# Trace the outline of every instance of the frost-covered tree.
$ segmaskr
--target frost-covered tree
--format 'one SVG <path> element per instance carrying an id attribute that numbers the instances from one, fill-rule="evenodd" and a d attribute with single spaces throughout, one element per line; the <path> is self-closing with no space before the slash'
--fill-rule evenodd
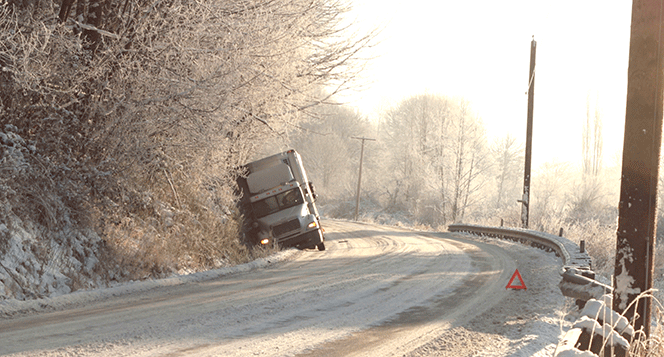
<path id="1" fill-rule="evenodd" d="M 546 162 L 535 170 L 533 177 L 531 204 L 531 213 L 533 225 L 536 229 L 547 228 L 550 219 L 554 219 L 556 223 L 565 219 L 568 208 L 567 200 L 572 189 L 570 177 L 573 175 L 573 171 L 569 163 L 565 162 Z M 553 226 L 554 230 L 560 228 Z"/>
<path id="2" fill-rule="evenodd" d="M 475 206 L 482 201 L 482 197 L 478 194 L 486 181 L 485 175 L 490 166 L 486 144 L 486 136 L 485 129 L 481 120 L 470 108 L 470 102 L 460 100 L 457 112 L 457 120 L 453 121 L 453 143 L 454 147 L 453 154 L 454 164 L 453 164 L 451 209 L 449 218 L 454 222 L 462 221 L 468 209 Z"/>
<path id="3" fill-rule="evenodd" d="M 294 128 L 288 138 L 291 146 L 299 151 L 307 165 L 307 169 L 324 201 L 329 201 L 341 199 L 348 199 L 355 193 L 354 189 L 357 178 L 359 151 L 358 141 L 351 138 L 367 135 L 370 130 L 370 125 L 362 115 L 350 107 L 338 105 L 320 105 L 309 112 L 306 121 Z M 363 163 L 368 164 L 368 160 Z"/>
<path id="4" fill-rule="evenodd" d="M 392 181 L 386 188 L 390 197 L 390 204 L 400 209 L 404 209 L 426 223 L 435 225 L 463 219 L 469 208 L 477 204 L 480 198 L 477 194 L 484 183 L 484 175 L 488 167 L 488 155 L 483 124 L 477 115 L 473 113 L 468 102 L 463 100 L 436 95 L 424 94 L 407 98 L 385 113 L 383 120 L 385 128 L 382 132 L 390 160 L 388 171 L 392 174 Z"/>
<path id="5" fill-rule="evenodd" d="M 600 175 L 602 172 L 603 149 L 602 120 L 598 100 L 592 103 L 589 93 L 586 100 L 586 119 L 583 126 L 582 135 L 582 175 L 576 183 L 570 198 L 570 210 L 569 219 L 582 221 L 595 218 L 603 209 L 606 204 L 605 200 L 607 196 L 605 192 L 605 179 L 606 175 Z"/>
<path id="6" fill-rule="evenodd" d="M 582 168 L 584 176 L 596 177 L 600 174 L 602 166 L 603 154 L 603 137 L 602 133 L 603 127 L 598 101 L 596 100 L 593 107 L 593 103 L 591 103 L 590 94 L 588 94 L 586 100 L 586 119 L 583 126 L 582 135 Z"/>
<path id="7" fill-rule="evenodd" d="M 408 98 L 402 101 L 393 108 L 384 113 L 382 120 L 381 140 L 385 146 L 386 153 L 390 158 L 389 165 L 387 171 L 391 173 L 390 177 L 391 181 L 385 189 L 389 199 L 388 210 L 406 210 L 413 214 L 426 210 L 430 211 L 430 218 L 436 216 L 437 205 L 435 203 L 440 194 L 435 194 L 439 179 L 435 163 L 430 160 L 444 152 L 444 146 L 441 142 L 441 136 L 445 136 L 444 129 L 450 116 L 447 110 L 449 104 L 447 98 L 425 94 Z"/>
<path id="8" fill-rule="evenodd" d="M 515 205 L 517 200 L 520 196 L 521 183 L 524 161 L 523 157 L 524 153 L 523 145 L 517 142 L 516 138 L 509 134 L 504 137 L 495 141 L 491 149 L 494 164 L 496 187 L 495 208 L 498 210 Z"/>
<path id="9" fill-rule="evenodd" d="M 45 170 L 44 188 L 16 186 L 16 203 L 23 197 L 41 197 L 42 192 L 61 195 L 78 218 L 54 226 L 74 221 L 88 225 L 109 239 L 109 246 L 127 248 L 126 256 L 153 251 L 176 252 L 163 261 L 171 265 L 181 264 L 179 258 L 186 255 L 190 266 L 207 265 L 239 248 L 232 230 L 235 168 L 246 161 L 265 138 L 283 133 L 298 122 L 304 113 L 351 86 L 364 61 L 360 52 L 371 44 L 374 34 L 352 35 L 344 16 L 349 10 L 345 3 L 332 0 L 217 0 L 203 1 L 169 0 L 85 0 L 26 1 L 6 0 L 0 3 L 0 131 L 10 125 L 15 134 L 34 144 L 34 166 Z M 45 215 L 59 220 L 64 214 Z M 20 212 L 52 212 L 26 209 Z"/>

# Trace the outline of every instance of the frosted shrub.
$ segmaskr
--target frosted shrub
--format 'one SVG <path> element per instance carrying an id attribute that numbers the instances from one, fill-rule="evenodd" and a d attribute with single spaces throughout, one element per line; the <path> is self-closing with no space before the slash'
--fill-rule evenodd
<path id="1" fill-rule="evenodd" d="M 564 236 L 577 243 L 584 239 L 587 251 L 593 259 L 593 269 L 607 279 L 613 274 L 616 244 L 616 225 L 604 225 L 595 220 L 586 222 L 582 224 L 573 224 L 566 227 Z"/>
<path id="2" fill-rule="evenodd" d="M 306 1 L 160 1 L 130 2 L 110 0 L 102 4 L 95 0 L 88 5 L 62 11 L 49 2 L 0 2 L 0 157 L 0 217 L 5 223 L 0 236 L 14 229 L 5 216 L 12 214 L 43 232 L 39 244 L 48 245 L 53 233 L 65 229 L 93 231 L 104 242 L 93 250 L 100 256 L 97 272 L 122 280 L 165 275 L 181 269 L 197 270 L 247 261 L 253 254 L 239 235 L 240 216 L 234 212 L 236 166 L 245 163 L 265 137 L 281 133 L 286 126 L 296 124 L 301 112 L 324 101 L 318 89 L 335 81 L 338 92 L 346 88 L 360 67 L 354 65 L 373 36 L 340 37 L 345 5 L 324 0 Z M 85 286 L 85 279 L 74 276 L 78 286 Z M 9 144 L 21 139 L 20 148 Z"/>

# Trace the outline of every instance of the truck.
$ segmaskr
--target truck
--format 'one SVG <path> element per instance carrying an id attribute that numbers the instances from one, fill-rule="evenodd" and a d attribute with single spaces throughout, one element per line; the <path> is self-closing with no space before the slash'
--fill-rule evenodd
<path id="1" fill-rule="evenodd" d="M 296 247 L 300 249 L 315 248 L 321 251 L 325 250 L 324 237 L 324 232 L 321 227 L 319 213 L 315 203 L 317 196 L 313 184 L 308 178 L 302 162 L 301 156 L 293 149 L 243 165 L 240 169 L 240 173 L 237 178 L 237 182 L 240 193 L 240 209 L 244 217 L 243 233 L 250 243 L 263 245 L 274 244 L 286 247 Z"/>

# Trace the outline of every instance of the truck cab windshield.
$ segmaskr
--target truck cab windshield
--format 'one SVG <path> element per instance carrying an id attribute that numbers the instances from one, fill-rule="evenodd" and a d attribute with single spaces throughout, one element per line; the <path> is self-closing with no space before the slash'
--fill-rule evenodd
<path id="1" fill-rule="evenodd" d="M 261 218 L 284 209 L 292 207 L 304 203 L 304 198 L 300 189 L 297 187 L 290 190 L 279 194 L 253 203 L 253 210 L 257 218 Z"/>

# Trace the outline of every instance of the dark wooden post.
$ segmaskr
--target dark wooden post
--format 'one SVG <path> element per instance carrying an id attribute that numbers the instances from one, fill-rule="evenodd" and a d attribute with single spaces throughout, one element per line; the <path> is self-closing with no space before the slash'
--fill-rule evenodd
<path id="1" fill-rule="evenodd" d="M 536 42 L 533 37 L 531 43 L 530 66 L 529 74 L 528 91 L 527 129 L 525 156 L 524 179 L 524 183 L 522 199 L 518 201 L 522 203 L 522 228 L 528 228 L 529 220 L 529 208 L 531 189 L 530 191 L 531 168 L 532 139 L 532 135 L 534 100 L 535 70 Z"/>
<path id="2" fill-rule="evenodd" d="M 629 308 L 639 295 L 652 287 L 655 248 L 657 189 L 662 127 L 662 111 L 664 103 L 662 96 L 662 19 L 664 0 L 633 0 L 628 77 L 628 84 L 624 141 L 622 165 L 622 174 L 614 281 L 614 289 L 613 309 L 622 313 L 633 323 L 636 330 L 642 329 L 648 337 L 650 333 L 652 300 L 646 297 L 637 301 Z"/>
<path id="3" fill-rule="evenodd" d="M 361 187 L 362 167 L 363 161 L 364 145 L 366 140 L 372 141 L 376 141 L 373 139 L 362 137 L 352 137 L 353 139 L 357 139 L 362 141 L 361 148 L 360 164 L 359 167 L 358 180 L 356 196 L 355 217 L 355 221 L 357 221 L 359 217 L 359 211 L 360 191 Z"/>

